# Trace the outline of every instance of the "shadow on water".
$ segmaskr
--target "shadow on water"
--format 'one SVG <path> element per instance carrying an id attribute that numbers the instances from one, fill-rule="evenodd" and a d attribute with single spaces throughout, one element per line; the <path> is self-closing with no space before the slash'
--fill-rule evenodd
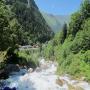
<path id="1" fill-rule="evenodd" d="M 25 73 L 26 74 L 28 75 L 26 71 L 24 74 L 22 74 L 23 70 L 20 71 L 22 72 L 16 72 L 12 74 L 11 75 L 8 79 L 4 80 L 1 80 L 0 83 L 0 90 L 36 90 L 34 87 L 34 82 L 33 84 L 30 80 L 28 81 L 25 76 L 24 78 Z M 25 79 L 25 80 L 24 81 L 24 79 Z"/>

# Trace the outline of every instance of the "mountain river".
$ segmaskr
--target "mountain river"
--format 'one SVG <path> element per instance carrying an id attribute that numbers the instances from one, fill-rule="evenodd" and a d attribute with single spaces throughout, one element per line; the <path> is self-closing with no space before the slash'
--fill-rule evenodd
<path id="1" fill-rule="evenodd" d="M 83 81 L 71 80 L 68 75 L 63 76 L 59 76 L 55 74 L 57 68 L 57 64 L 54 62 L 50 61 L 46 61 L 43 59 L 41 59 L 40 62 L 40 67 L 37 67 L 37 68 L 34 72 L 31 67 L 29 70 L 23 69 L 20 70 L 20 72 L 15 72 L 11 74 L 7 80 L 3 81 L 5 83 L 4 87 L 2 87 L 4 86 L 0 87 L 1 88 L 8 87 L 12 88 L 15 87 L 16 89 L 17 90 L 90 90 L 90 84 L 87 84 L 89 83 Z M 0 89 L 0 90 L 4 90 L 2 89 Z"/>

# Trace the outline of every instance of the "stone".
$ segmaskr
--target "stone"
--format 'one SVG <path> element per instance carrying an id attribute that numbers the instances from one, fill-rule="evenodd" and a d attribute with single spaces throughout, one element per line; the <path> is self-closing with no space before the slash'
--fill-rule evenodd
<path id="1" fill-rule="evenodd" d="M 6 69 L 1 69 L 3 70 L 0 70 L 0 79 L 7 79 L 8 77 L 8 72 L 4 70 Z"/>
<path id="2" fill-rule="evenodd" d="M 10 73 L 15 72 L 19 72 L 20 70 L 20 68 L 16 65 L 12 64 L 8 64 L 6 67 L 0 70 L 0 79 L 7 79 Z"/>
<path id="3" fill-rule="evenodd" d="M 7 73 L 15 72 L 19 72 L 20 70 L 19 66 L 12 64 L 8 64 L 5 69 L 7 71 L 9 72 Z"/>
<path id="4" fill-rule="evenodd" d="M 42 71 L 42 69 L 38 67 L 37 67 L 35 71 L 38 72 Z"/>
<path id="5" fill-rule="evenodd" d="M 68 85 L 69 90 L 75 90 L 75 87 L 73 85 L 69 84 Z"/>
<path id="6" fill-rule="evenodd" d="M 68 86 L 69 90 L 84 90 L 84 89 L 78 86 L 73 86 L 75 85 L 68 84 Z"/>
<path id="7" fill-rule="evenodd" d="M 5 87 L 4 90 L 16 90 L 15 86 L 14 88 Z"/>
<path id="8" fill-rule="evenodd" d="M 43 66 L 42 64 L 40 68 L 45 69 L 49 68 L 48 67 L 45 63 Z"/>
<path id="9" fill-rule="evenodd" d="M 28 73 L 32 73 L 33 72 L 33 68 L 29 68 Z"/>
<path id="10" fill-rule="evenodd" d="M 86 77 L 82 77 L 81 80 L 81 81 L 85 81 Z"/>
<path id="11" fill-rule="evenodd" d="M 84 90 L 82 87 L 77 86 L 76 85 L 75 90 Z"/>
<path id="12" fill-rule="evenodd" d="M 56 81 L 56 85 L 57 83 L 58 85 L 63 86 L 65 84 L 65 80 L 61 79 L 57 79 Z"/>

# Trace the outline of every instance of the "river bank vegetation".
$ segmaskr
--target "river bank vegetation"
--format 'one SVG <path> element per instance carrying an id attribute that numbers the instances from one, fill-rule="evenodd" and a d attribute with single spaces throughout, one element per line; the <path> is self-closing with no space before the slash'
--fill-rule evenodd
<path id="1" fill-rule="evenodd" d="M 60 74 L 69 74 L 77 78 L 85 77 L 84 79 L 88 81 L 90 81 L 90 1 L 88 0 L 83 0 L 85 1 L 81 4 L 81 8 L 78 11 L 73 14 L 72 14 L 70 23 L 68 24 L 70 25 L 66 25 L 66 23 L 63 27 L 63 30 L 62 31 L 57 33 L 53 39 L 49 42 L 48 43 L 44 49 L 44 56 L 47 58 L 52 59 L 52 58 L 56 60 L 58 63 L 58 68 L 57 73 Z"/>
<path id="2" fill-rule="evenodd" d="M 33 67 L 36 67 L 38 65 L 38 61 L 35 59 L 37 59 L 39 55 L 39 50 L 36 54 L 37 50 L 35 53 L 30 51 L 31 50 L 19 51 L 19 46 L 32 45 L 32 46 L 38 43 L 42 43 L 41 44 L 51 39 L 52 38 L 54 34 L 50 27 L 47 24 L 40 12 L 37 6 L 33 0 L 30 0 L 30 2 L 27 1 L 29 0 L 0 0 L 0 74 L 2 73 L 2 69 L 6 68 L 8 66 L 6 65 L 13 64 L 26 65 L 30 63 L 32 64 L 29 64 Z M 30 5 L 27 3 L 30 3 L 31 6 L 27 6 Z M 5 71 L 4 69 L 3 71 Z"/>
<path id="3" fill-rule="evenodd" d="M 25 65 L 29 66 L 29 65 L 33 68 L 37 66 L 38 66 L 38 60 L 37 60 L 40 56 L 41 55 L 45 57 L 50 60 L 55 60 L 58 62 L 58 66 L 57 73 L 61 75 L 62 74 L 69 74 L 77 78 L 85 77 L 84 79 L 88 81 L 90 81 L 90 1 L 88 0 L 83 0 L 85 1 L 81 4 L 81 8 L 78 11 L 71 15 L 71 20 L 69 24 L 64 23 L 63 30 L 59 32 L 56 34 L 55 35 L 53 39 L 52 38 L 54 34 L 50 27 L 47 24 L 39 11 L 39 10 L 34 1 L 32 0 L 30 0 L 31 6 L 32 7 L 28 7 L 27 5 L 27 1 L 23 0 L 0 0 L 0 70 L 1 70 L 5 67 L 7 67 L 7 64 L 17 64 L 25 66 Z M 35 43 L 39 43 L 41 46 L 43 42 L 44 43 L 44 47 L 34 52 L 33 50 L 26 50 L 19 51 L 19 45 L 25 45 L 32 44 L 30 45 L 37 44 Z M 45 42 L 48 41 L 47 45 Z"/>

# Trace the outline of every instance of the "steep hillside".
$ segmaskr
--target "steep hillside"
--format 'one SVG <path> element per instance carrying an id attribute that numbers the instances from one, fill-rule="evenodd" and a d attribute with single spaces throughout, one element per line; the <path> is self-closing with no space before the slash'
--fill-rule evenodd
<path id="1" fill-rule="evenodd" d="M 69 22 L 69 26 L 67 29 L 66 24 L 63 29 L 60 33 L 59 33 L 55 35 L 54 39 L 50 42 L 48 44 L 44 51 L 46 57 L 53 59 L 56 59 L 59 65 L 57 70 L 58 74 L 69 74 L 76 78 L 81 79 L 83 76 L 84 78 L 84 80 L 90 81 L 90 0 L 84 0 L 84 1 L 81 6 L 80 10 L 76 12 L 73 15 L 72 13 L 70 24 Z"/>
<path id="2" fill-rule="evenodd" d="M 68 15 L 55 15 L 49 14 L 42 12 L 41 12 L 43 16 L 48 24 L 52 29 L 54 32 L 58 32 L 61 28 L 62 30 L 62 28 L 65 22 L 66 23 L 68 24 L 70 20 L 70 16 Z"/>
<path id="3" fill-rule="evenodd" d="M 34 42 L 32 43 L 40 42 L 41 42 L 41 43 L 46 41 L 49 40 L 50 40 L 50 39 L 53 35 L 53 31 L 52 33 L 51 29 L 47 24 L 43 17 L 39 11 L 38 7 L 37 6 L 34 1 L 35 0 L 6 0 L 6 3 L 9 8 L 13 14 L 17 19 L 21 25 L 23 30 L 24 30 L 25 34 L 29 37 L 27 39 L 31 42 L 29 43 Z"/>

